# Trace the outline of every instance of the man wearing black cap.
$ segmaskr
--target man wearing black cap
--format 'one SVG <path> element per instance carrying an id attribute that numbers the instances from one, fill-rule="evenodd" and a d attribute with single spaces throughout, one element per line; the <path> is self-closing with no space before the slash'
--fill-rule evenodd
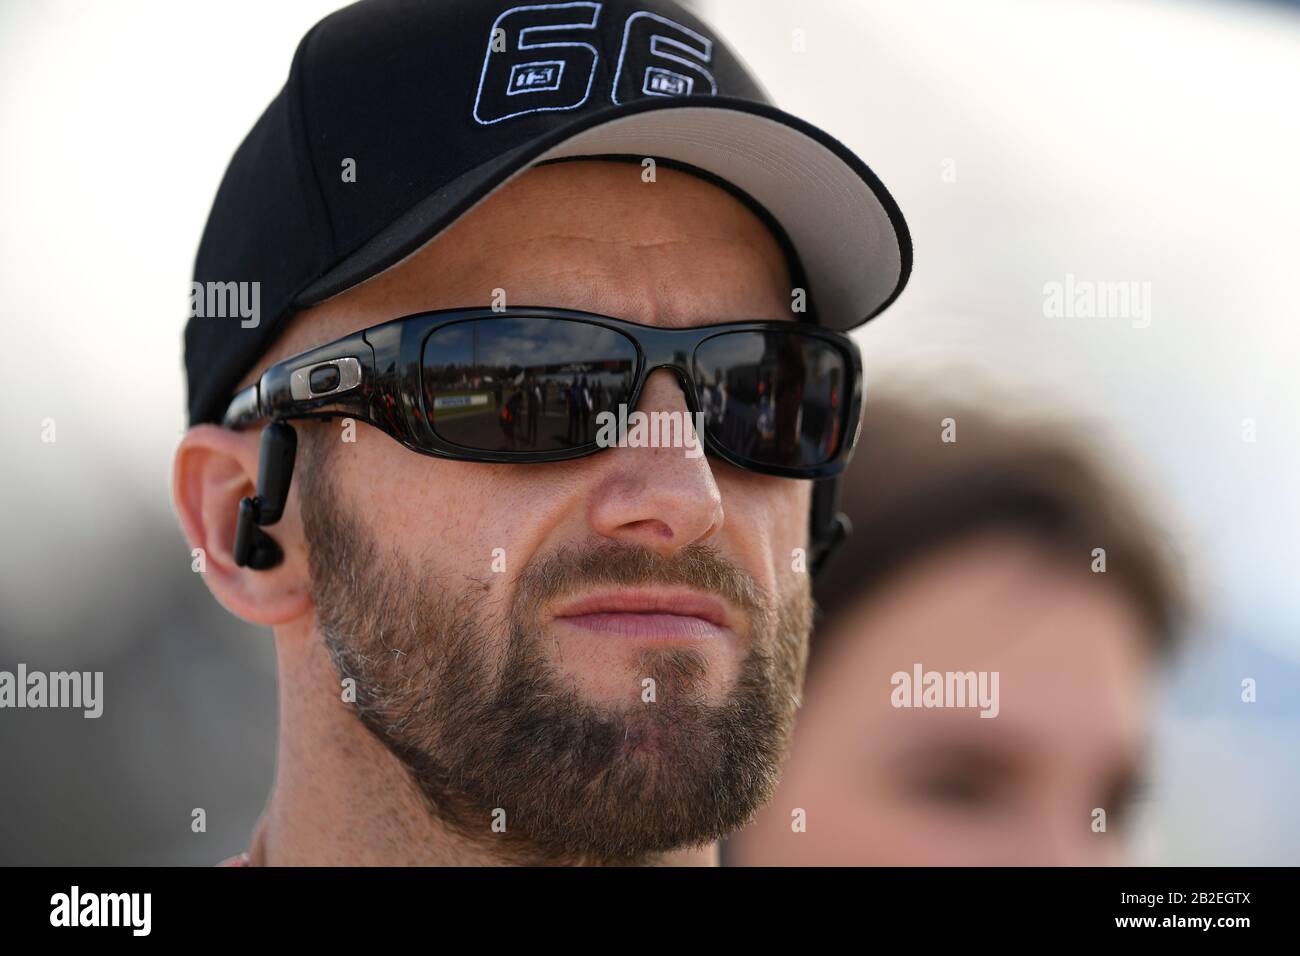
<path id="1" fill-rule="evenodd" d="M 506 5 L 475 0 L 366 0 L 324 19 L 300 43 L 287 83 L 234 156 L 216 199 L 195 264 L 198 288 L 256 281 L 260 316 L 194 315 L 185 330 L 191 428 L 177 451 L 172 494 L 191 547 L 204 549 L 208 587 L 233 614 L 274 628 L 282 694 L 277 781 L 243 864 L 713 863 L 717 838 L 741 825 L 771 793 L 797 704 L 810 619 L 809 578 L 845 530 L 835 508 L 835 478 L 851 455 L 861 409 L 861 359 L 844 331 L 880 312 L 901 292 L 910 268 L 910 243 L 899 211 L 872 172 L 832 137 L 772 107 L 729 49 L 688 11 L 663 0 Z M 706 453 L 604 437 L 597 427 L 636 411 L 700 422 Z M 565 408 L 575 379 L 586 397 L 575 428 Z"/>

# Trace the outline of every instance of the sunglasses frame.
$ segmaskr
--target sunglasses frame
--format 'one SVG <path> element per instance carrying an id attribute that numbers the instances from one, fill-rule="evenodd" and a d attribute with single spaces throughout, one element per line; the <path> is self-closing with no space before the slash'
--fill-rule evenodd
<path id="1" fill-rule="evenodd" d="M 509 318 L 561 319 L 610 329 L 632 342 L 637 360 L 628 408 L 636 409 L 650 374 L 662 368 L 675 373 L 691 413 L 700 412 L 699 396 L 692 369 L 698 347 L 719 335 L 747 331 L 794 333 L 819 339 L 842 354 L 846 371 L 839 446 L 830 460 L 814 466 L 777 466 L 738 455 L 717 444 L 707 430 L 702 437 L 706 452 L 739 468 L 763 474 L 800 479 L 818 479 L 838 476 L 850 459 L 860 431 L 863 384 L 861 357 L 857 344 L 845 333 L 787 320 L 742 321 L 676 328 L 651 326 L 594 313 L 545 307 L 520 306 L 501 309 L 485 307 L 448 309 L 416 313 L 396 318 L 287 358 L 268 369 L 256 383 L 235 395 L 222 422 L 228 428 L 243 429 L 263 420 L 351 417 L 377 427 L 416 453 L 452 460 L 505 463 L 543 463 L 581 458 L 607 449 L 595 441 L 573 448 L 537 451 L 480 451 L 445 440 L 436 433 L 426 412 L 423 384 L 425 346 L 429 338 L 440 329 L 463 321 Z M 313 377 L 338 380 L 328 388 L 314 389 Z"/>

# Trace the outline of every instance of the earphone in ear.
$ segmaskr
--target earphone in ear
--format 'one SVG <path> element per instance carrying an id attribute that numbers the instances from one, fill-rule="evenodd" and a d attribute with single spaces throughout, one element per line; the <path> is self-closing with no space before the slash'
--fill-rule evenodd
<path id="1" fill-rule="evenodd" d="M 262 431 L 256 496 L 241 499 L 233 549 L 234 560 L 237 566 L 260 570 L 272 569 L 283 560 L 283 549 L 261 528 L 277 522 L 282 516 L 290 487 L 296 454 L 296 431 L 285 421 L 272 421 Z"/>

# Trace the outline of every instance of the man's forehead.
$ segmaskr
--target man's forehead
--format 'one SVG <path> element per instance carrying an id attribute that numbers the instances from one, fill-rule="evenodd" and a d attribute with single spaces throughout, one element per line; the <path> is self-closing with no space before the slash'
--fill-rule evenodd
<path id="1" fill-rule="evenodd" d="M 675 169 L 657 169 L 654 181 L 645 181 L 641 165 L 603 161 L 577 161 L 531 168 L 478 205 L 454 225 L 410 257 L 376 277 L 296 315 L 247 384 L 268 366 L 298 352 L 402 315 L 445 308 L 532 305 L 596 312 L 654 325 L 687 326 L 746 319 L 790 319 L 790 274 L 782 247 L 757 215 L 724 189 Z"/>

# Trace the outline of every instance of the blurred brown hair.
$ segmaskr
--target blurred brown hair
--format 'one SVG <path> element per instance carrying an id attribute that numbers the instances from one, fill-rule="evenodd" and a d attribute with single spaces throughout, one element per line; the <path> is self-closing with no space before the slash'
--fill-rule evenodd
<path id="1" fill-rule="evenodd" d="M 1094 548 L 1105 548 L 1105 580 L 1123 591 L 1148 621 L 1157 653 L 1170 653 L 1188 612 L 1179 564 L 1174 551 L 1133 488 L 1111 473 L 1101 451 L 1079 437 L 1083 425 L 1040 418 L 1021 419 L 947 401 L 930 403 L 872 396 L 865 403 L 864 423 L 855 458 L 842 483 L 842 509 L 852 521 L 853 533 L 814 583 L 819 618 L 812 645 L 814 660 L 832 624 L 915 560 L 987 532 L 1010 532 L 1022 535 L 1053 557 L 1090 574 Z M 943 421 L 955 421 L 956 441 L 942 441 Z"/>

